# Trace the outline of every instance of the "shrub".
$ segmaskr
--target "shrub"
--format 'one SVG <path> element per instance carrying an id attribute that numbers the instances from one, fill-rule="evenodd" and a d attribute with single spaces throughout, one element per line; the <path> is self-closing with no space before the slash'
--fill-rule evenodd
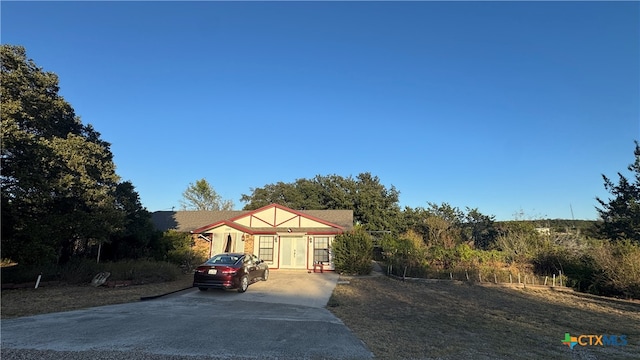
<path id="1" fill-rule="evenodd" d="M 352 231 L 336 236 L 331 246 L 336 271 L 343 273 L 360 275 L 369 274 L 372 269 L 373 243 L 370 235 L 361 227 L 357 226 Z"/>
<path id="2" fill-rule="evenodd" d="M 104 271 L 110 271 L 106 269 L 110 263 L 106 262 L 102 263 L 98 263 L 94 260 L 83 258 L 74 258 L 60 267 L 58 272 L 59 280 L 69 283 L 75 284 L 82 283 L 89 283 L 97 273 Z"/>
<path id="3" fill-rule="evenodd" d="M 171 230 L 163 233 L 163 242 L 169 244 L 169 249 L 167 255 L 167 261 L 176 264 L 182 268 L 183 272 L 187 273 L 193 270 L 194 267 L 206 261 L 206 254 L 198 251 L 193 247 L 194 242 L 190 234 Z"/>
<path id="4" fill-rule="evenodd" d="M 598 272 L 596 275 L 592 291 L 613 295 L 623 295 L 627 297 L 640 298 L 640 246 L 629 240 L 622 240 L 615 242 L 604 242 L 592 251 L 595 268 Z"/>
<path id="5" fill-rule="evenodd" d="M 70 284 L 89 284 L 98 272 L 106 271 L 112 273 L 108 280 L 129 280 L 136 284 L 164 282 L 176 280 L 181 272 L 180 268 L 171 263 L 146 260 L 130 260 L 115 262 L 96 263 L 95 260 L 76 258 L 61 266 L 55 265 L 32 267 L 15 266 L 10 268 L 2 268 L 2 283 L 22 283 L 35 282 L 39 274 L 42 274 L 42 281 L 59 281 Z"/>
<path id="6" fill-rule="evenodd" d="M 160 262 L 145 260 L 129 260 L 105 264 L 105 271 L 110 271 L 112 280 L 129 280 L 136 284 L 153 283 L 172 281 L 178 278 L 182 271 L 174 264 L 166 262 Z"/>
<path id="7" fill-rule="evenodd" d="M 1 273 L 1 283 L 6 284 L 12 283 L 16 284 L 33 282 L 34 284 L 39 275 L 42 275 L 42 281 L 55 281 L 59 280 L 59 268 L 57 265 L 51 264 L 39 266 L 31 266 L 20 264 L 18 264 L 13 266 L 3 267 Z"/>
<path id="8" fill-rule="evenodd" d="M 426 251 L 426 247 L 422 236 L 413 230 L 409 230 L 398 238 L 396 238 L 390 235 L 385 237 L 382 244 L 385 257 L 391 263 L 396 266 L 407 266 L 412 267 L 421 265 L 425 259 Z"/>
<path id="9" fill-rule="evenodd" d="M 405 275 L 413 277 L 418 276 L 423 276 L 426 272 L 428 265 L 426 259 L 427 248 L 422 235 L 413 230 L 409 230 L 397 238 L 390 235 L 384 236 L 382 244 L 384 257 L 388 265 L 390 265 L 393 273 L 397 275 Z"/>
<path id="10" fill-rule="evenodd" d="M 560 271 L 565 272 L 564 267 L 568 265 L 575 260 L 572 255 L 565 248 L 559 247 L 554 247 L 538 252 L 531 261 L 532 264 L 536 273 L 542 275 L 547 275 L 556 274 Z"/>
<path id="11" fill-rule="evenodd" d="M 534 224 L 530 222 L 513 221 L 504 223 L 494 245 L 497 249 L 502 251 L 505 255 L 505 259 L 510 262 L 524 263 L 530 261 L 537 253 L 543 249 L 546 244 L 541 236 L 535 231 Z"/>

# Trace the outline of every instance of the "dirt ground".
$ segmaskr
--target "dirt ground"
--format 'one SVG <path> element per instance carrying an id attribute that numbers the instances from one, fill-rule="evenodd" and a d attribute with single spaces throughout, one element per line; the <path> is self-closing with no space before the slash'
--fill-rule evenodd
<path id="1" fill-rule="evenodd" d="M 559 291 L 498 287 L 447 281 L 421 282 L 404 282 L 383 276 L 346 278 L 336 288 L 327 308 L 343 321 L 371 350 L 379 359 L 636 359 L 640 358 L 640 303 L 587 296 Z M 139 301 L 141 297 L 155 296 L 191 286 L 192 274 L 173 282 L 112 288 L 85 286 L 53 286 L 36 289 L 3 290 L 0 299 L 0 312 L 2 319 L 112 304 Z M 574 336 L 585 334 L 627 335 L 627 346 L 576 346 L 573 350 L 562 344 L 566 332 Z"/>
<path id="2" fill-rule="evenodd" d="M 392 359 L 640 359 L 640 303 L 585 296 L 569 292 L 488 286 L 450 281 L 406 282 L 382 276 L 349 279 L 349 284 L 338 284 L 327 307 L 366 343 L 377 358 Z M 572 349 L 562 343 L 566 332 L 574 336 L 585 334 L 605 334 L 626 335 L 628 342 L 627 346 L 577 346 Z"/>
<path id="3" fill-rule="evenodd" d="M 95 287 L 88 284 L 83 286 L 71 286 L 55 285 L 40 287 L 38 289 L 30 288 L 3 290 L 0 296 L 0 315 L 2 319 L 55 312 L 73 310 L 92 307 L 106 305 L 139 301 L 143 297 L 155 296 L 183 289 L 192 285 L 193 275 L 182 275 L 177 281 L 161 283 L 115 287 L 110 288 L 105 286 Z"/>

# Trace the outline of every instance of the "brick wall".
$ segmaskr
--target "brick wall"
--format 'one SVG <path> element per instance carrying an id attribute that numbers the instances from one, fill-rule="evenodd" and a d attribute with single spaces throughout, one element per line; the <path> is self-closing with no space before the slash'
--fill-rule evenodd
<path id="1" fill-rule="evenodd" d="M 244 251 L 246 252 L 253 253 L 254 251 L 254 237 L 253 235 L 245 234 L 244 237 L 245 238 L 244 243 Z"/>
<path id="2" fill-rule="evenodd" d="M 211 244 L 203 239 L 198 237 L 196 233 L 192 235 L 193 241 L 193 251 L 206 260 L 207 259 L 209 258 L 209 253 Z"/>

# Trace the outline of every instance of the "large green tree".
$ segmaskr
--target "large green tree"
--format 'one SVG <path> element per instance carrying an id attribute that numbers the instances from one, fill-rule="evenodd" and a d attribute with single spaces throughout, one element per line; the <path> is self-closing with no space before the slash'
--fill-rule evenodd
<path id="1" fill-rule="evenodd" d="M 294 209 L 307 210 L 342 209 L 350 209 L 354 211 L 354 221 L 362 225 L 364 229 L 371 231 L 379 231 L 395 229 L 400 212 L 399 203 L 399 193 L 392 185 L 389 189 L 381 183 L 379 178 L 368 173 L 360 173 L 356 178 L 350 176 L 346 178 L 338 175 L 330 175 L 326 176 L 318 175 L 312 179 L 299 179 L 292 183 L 279 182 L 275 184 L 268 184 L 261 188 L 251 189 L 251 195 L 243 194 L 240 200 L 246 203 L 244 210 L 253 210 L 272 203 L 277 203 Z"/>
<path id="2" fill-rule="evenodd" d="M 620 172 L 618 174 L 619 179 L 617 184 L 603 174 L 602 176 L 605 188 L 613 197 L 606 200 L 597 197 L 596 199 L 601 207 L 596 209 L 603 221 L 599 228 L 600 235 L 613 240 L 628 239 L 640 243 L 640 144 L 636 140 L 634 154 L 635 158 L 634 163 L 630 164 L 627 169 L 632 173 L 634 178 L 630 180 Z"/>
<path id="3" fill-rule="evenodd" d="M 190 183 L 186 190 L 183 193 L 183 199 L 181 202 L 182 208 L 186 210 L 204 210 L 208 211 L 229 210 L 233 210 L 234 205 L 232 201 L 223 199 L 222 198 L 209 183 L 205 178 L 198 180 L 194 183 Z"/>
<path id="4" fill-rule="evenodd" d="M 28 58 L 22 46 L 2 45 L 0 49 L 2 62 L 0 78 L 2 123 L 0 157 L 2 164 L 1 184 L 2 214 L 2 257 L 33 264 L 51 261 L 65 262 L 73 256 L 90 254 L 94 245 L 109 241 L 111 234 L 122 231 L 126 225 L 125 220 L 126 212 L 117 206 L 116 190 L 119 182 L 110 147 L 90 125 L 83 125 L 71 106 L 59 93 L 58 78 L 54 73 L 45 71 Z"/>
<path id="5" fill-rule="evenodd" d="M 495 217 L 492 215 L 484 215 L 476 208 L 472 209 L 467 207 L 464 222 L 462 225 L 463 231 L 462 230 L 463 236 L 474 244 L 476 248 L 485 250 L 489 249 L 496 239 L 498 234 L 495 224 Z"/>
<path id="6" fill-rule="evenodd" d="M 112 233 L 107 244 L 103 250 L 102 258 L 106 260 L 134 259 L 154 256 L 154 252 L 160 249 L 152 249 L 157 243 L 162 234 L 154 229 L 153 223 L 151 221 L 151 215 L 142 205 L 139 196 L 131 182 L 122 182 L 117 185 L 115 194 L 116 204 L 116 209 L 124 214 L 123 225 L 119 231 Z"/>

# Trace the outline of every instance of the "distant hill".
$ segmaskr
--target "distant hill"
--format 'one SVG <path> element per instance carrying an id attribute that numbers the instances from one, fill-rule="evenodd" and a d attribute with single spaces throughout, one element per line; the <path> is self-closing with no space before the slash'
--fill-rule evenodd
<path id="1" fill-rule="evenodd" d="M 596 225 L 602 221 L 594 220 L 582 220 L 560 219 L 540 219 L 538 220 L 521 220 L 523 221 L 532 223 L 539 228 L 548 228 L 555 232 L 571 232 L 576 231 L 587 236 L 597 237 L 596 229 Z M 496 221 L 496 224 L 504 223 L 513 221 Z"/>

